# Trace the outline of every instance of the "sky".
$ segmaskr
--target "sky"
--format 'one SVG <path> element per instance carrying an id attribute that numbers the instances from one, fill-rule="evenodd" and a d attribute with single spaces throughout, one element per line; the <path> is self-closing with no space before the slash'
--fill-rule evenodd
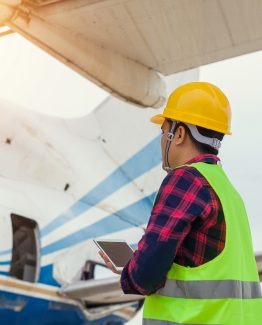
<path id="1" fill-rule="evenodd" d="M 223 166 L 233 183 L 244 199 L 249 217 L 255 250 L 262 252 L 262 240 L 261 235 L 262 223 L 260 203 L 262 175 L 262 169 L 260 163 L 262 156 L 261 150 L 262 130 L 261 122 L 262 118 L 262 52 L 258 52 L 200 67 L 200 80 L 214 83 L 222 89 L 229 99 L 232 109 L 232 136 L 228 136 L 223 140 L 220 156 Z M 83 116 L 92 110 L 107 97 L 107 93 L 39 49 L 18 35 L 14 34 L 0 39 L 0 98 L 17 104 L 26 108 L 53 115 L 69 117 Z M 129 324 L 141 324 L 141 315 Z"/>
<path id="2" fill-rule="evenodd" d="M 255 53 L 209 65 L 201 68 L 200 73 L 200 80 L 212 82 L 220 87 L 228 97 L 232 108 L 232 136 L 226 136 L 222 144 L 220 157 L 224 168 L 228 174 L 231 180 L 244 199 L 251 226 L 255 251 L 262 251 L 262 241 L 261 237 L 262 223 L 262 215 L 260 205 L 261 195 L 262 169 L 260 164 L 262 158 L 261 147 L 262 134 L 261 130 L 262 110 L 262 52 Z"/>
<path id="3" fill-rule="evenodd" d="M 11 34 L 11 35 L 0 38 L 0 97 L 27 108 L 53 115 L 59 116 L 72 117 L 85 115 L 107 97 L 107 93 L 80 75 L 17 34 Z"/>

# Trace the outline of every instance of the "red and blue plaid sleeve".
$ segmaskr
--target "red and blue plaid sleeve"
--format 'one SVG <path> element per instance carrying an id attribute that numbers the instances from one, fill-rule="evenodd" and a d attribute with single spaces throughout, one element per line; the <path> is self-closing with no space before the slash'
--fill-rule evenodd
<path id="1" fill-rule="evenodd" d="M 133 257 L 124 268 L 121 277 L 121 285 L 124 293 L 135 294 L 150 295 L 165 284 L 166 276 L 179 251 L 181 251 L 182 244 L 192 231 L 195 236 L 195 230 L 191 231 L 196 225 L 198 226 L 204 223 L 206 228 L 214 226 L 217 222 L 218 211 L 220 206 L 216 196 L 200 174 L 193 168 L 187 166 L 176 169 L 168 174 L 165 178 L 158 192 L 148 225 L 144 235 L 138 244 L 138 248 Z M 196 245 L 188 254 L 193 257 L 197 256 L 199 261 L 203 261 L 203 255 L 203 247 L 208 244 L 205 238 L 200 236 Z M 218 245 L 220 240 L 215 247 L 215 254 L 219 253 Z M 220 250 L 224 247 L 220 244 Z M 213 220 L 209 221 L 210 216 Z"/>

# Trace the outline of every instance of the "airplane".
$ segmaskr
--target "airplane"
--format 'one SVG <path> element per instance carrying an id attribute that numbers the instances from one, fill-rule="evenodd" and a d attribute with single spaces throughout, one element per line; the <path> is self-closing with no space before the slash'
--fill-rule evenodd
<path id="1" fill-rule="evenodd" d="M 0 164 L 1 175 L 0 184 L 0 230 L 1 234 L 0 269 L 0 295 L 2 303 L 0 307 L 1 320 L 5 320 L 5 324 L 12 324 L 17 317 L 20 323 L 33 324 L 40 311 L 46 315 L 39 323 L 72 324 L 97 324 L 99 319 L 99 324 L 113 324 L 130 319 L 140 307 L 142 296 L 123 295 L 118 285 L 118 279 L 107 273 L 92 241 L 93 237 L 110 238 L 125 238 L 134 247 L 143 234 L 157 189 L 164 175 L 158 170 L 161 162 L 160 145 L 160 133 L 157 127 L 147 123 L 154 110 L 144 111 L 114 97 L 110 96 L 89 115 L 79 118 L 62 118 L 50 116 L 23 109 L 3 100 L 0 106 L 0 133 L 3 140 L 0 146 L 2 157 Z M 172 86 L 185 81 L 185 74 L 171 79 Z M 186 75 L 191 79 L 198 76 L 198 71 L 192 71 Z M 117 115 L 117 125 L 113 122 L 113 127 L 107 122 Z M 132 132 L 135 124 L 136 133 Z M 119 136 L 122 140 L 119 144 Z"/>
<path id="2" fill-rule="evenodd" d="M 0 165 L 0 233 L 0 308 L 1 324 L 72 324 L 123 324 L 134 316 L 142 306 L 143 297 L 134 295 L 123 295 L 118 285 L 119 278 L 108 273 L 92 242 L 93 238 L 124 238 L 134 247 L 142 236 L 148 220 L 156 192 L 164 176 L 160 168 L 161 160 L 159 141 L 159 131 L 154 125 L 148 126 L 148 118 L 154 114 L 156 108 L 161 107 L 169 90 L 185 82 L 199 79 L 199 66 L 261 49 L 261 7 L 258 0 L 205 1 L 201 0 L 190 1 L 108 0 L 0 0 L 0 23 L 10 29 L 2 28 L 2 36 L 17 32 L 96 84 L 109 92 L 109 97 L 91 113 L 81 118 L 68 119 L 48 116 L 17 107 L 11 103 L 1 100 L 0 111 L 1 156 Z M 256 259 L 262 279 L 261 254 Z"/>

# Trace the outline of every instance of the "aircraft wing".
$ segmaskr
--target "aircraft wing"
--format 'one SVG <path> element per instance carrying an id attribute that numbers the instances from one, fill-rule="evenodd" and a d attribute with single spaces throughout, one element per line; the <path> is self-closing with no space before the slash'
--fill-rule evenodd
<path id="1" fill-rule="evenodd" d="M 141 106 L 160 107 L 165 99 L 165 84 L 163 76 L 186 70 L 217 61 L 262 49 L 262 5 L 260 0 L 139 0 L 0 0 L 0 23 L 5 23 L 13 30 L 18 32 L 69 66 L 111 93 Z"/>
<path id="2" fill-rule="evenodd" d="M 61 289 L 60 293 L 69 297 L 73 299 L 79 299 L 83 300 L 88 304 L 93 306 L 94 305 L 113 304 L 133 301 L 142 300 L 145 298 L 139 295 L 125 295 L 120 287 L 119 282 L 119 278 L 114 277 L 112 278 L 104 279 L 100 279 L 96 280 L 94 279 L 86 281 L 80 281 L 70 284 L 66 286 Z"/>
<path id="3" fill-rule="evenodd" d="M 79 281 L 65 286 L 60 289 L 60 294 L 69 298 L 74 299 L 80 300 L 86 307 L 85 312 L 89 320 L 96 320 L 116 312 L 120 312 L 128 315 L 125 315 L 130 317 L 134 312 L 132 306 L 141 300 L 140 305 L 145 297 L 138 295 L 124 294 L 119 284 L 119 277 L 112 277 L 114 278 L 98 279 L 91 279 L 87 281 Z"/>

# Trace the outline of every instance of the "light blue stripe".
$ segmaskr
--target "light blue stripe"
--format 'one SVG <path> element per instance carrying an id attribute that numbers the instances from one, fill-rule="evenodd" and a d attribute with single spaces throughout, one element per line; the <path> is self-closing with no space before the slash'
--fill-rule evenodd
<path id="1" fill-rule="evenodd" d="M 132 223 L 130 222 L 134 222 L 138 225 L 147 223 L 149 218 L 156 192 L 155 192 L 150 195 L 115 213 L 110 215 L 102 220 L 95 223 L 77 232 L 63 238 L 41 249 L 42 256 L 60 250 L 87 240 L 91 238 L 99 237 L 105 235 L 133 227 Z"/>
<path id="2" fill-rule="evenodd" d="M 10 265 L 11 261 L 10 260 L 8 261 L 2 261 L 1 260 L 0 265 Z"/>
<path id="3" fill-rule="evenodd" d="M 103 181 L 70 207 L 68 210 L 60 215 L 44 227 L 41 231 L 41 235 L 45 236 L 56 229 L 60 226 L 66 223 L 80 214 L 86 211 L 103 200 L 122 187 L 153 168 L 158 165 L 161 161 L 160 140 L 160 136 L 158 136 L 150 142 L 137 153 L 118 168 Z"/>
<path id="4" fill-rule="evenodd" d="M 6 249 L 8 250 L 4 250 L 0 251 L 0 255 L 4 255 L 11 254 L 12 253 L 12 249 Z"/>

